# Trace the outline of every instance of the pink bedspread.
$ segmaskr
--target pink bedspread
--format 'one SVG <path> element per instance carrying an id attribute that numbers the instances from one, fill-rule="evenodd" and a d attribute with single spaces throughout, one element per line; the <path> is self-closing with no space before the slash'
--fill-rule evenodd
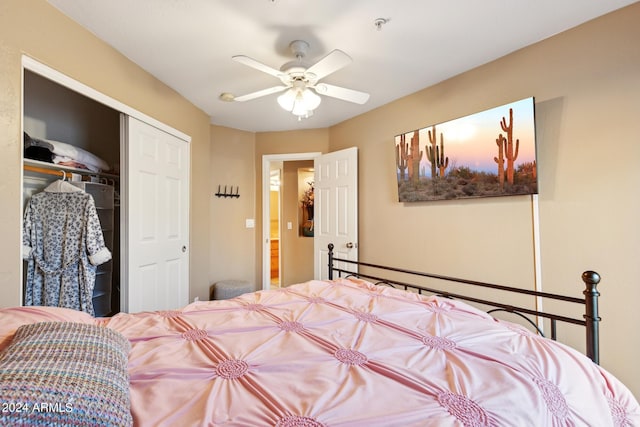
<path id="1" fill-rule="evenodd" d="M 367 426 L 640 426 L 640 407 L 634 397 L 619 381 L 575 350 L 535 335 L 518 326 L 497 320 L 463 303 L 409 293 L 356 280 L 339 280 L 332 282 L 313 281 L 279 290 L 257 292 L 229 300 L 193 303 L 178 311 L 120 314 L 101 322 L 125 335 L 132 342 L 129 365 L 133 419 L 137 426 Z M 52 309 L 30 307 L 0 311 L 0 349 L 19 323 L 73 317 L 82 322 L 93 321 L 82 313 Z M 12 310 L 22 317 L 14 321 Z"/>

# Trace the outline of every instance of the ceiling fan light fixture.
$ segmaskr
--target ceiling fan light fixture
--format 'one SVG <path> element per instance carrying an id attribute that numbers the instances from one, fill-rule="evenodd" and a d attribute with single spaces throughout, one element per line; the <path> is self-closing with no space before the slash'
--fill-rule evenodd
<path id="1" fill-rule="evenodd" d="M 315 93 L 311 90 L 307 88 L 300 94 L 303 102 L 307 108 L 307 110 L 315 110 L 320 104 L 322 100 L 320 96 Z"/>
<path id="2" fill-rule="evenodd" d="M 277 97 L 278 104 L 286 111 L 292 111 L 295 101 L 297 90 L 293 88 L 290 88 L 284 92 L 284 93 Z"/>
<path id="3" fill-rule="evenodd" d="M 312 115 L 314 110 L 321 104 L 321 97 L 316 94 L 308 88 L 296 88 L 294 87 L 289 89 L 277 98 L 279 105 L 285 110 L 299 117 L 308 117 Z"/>

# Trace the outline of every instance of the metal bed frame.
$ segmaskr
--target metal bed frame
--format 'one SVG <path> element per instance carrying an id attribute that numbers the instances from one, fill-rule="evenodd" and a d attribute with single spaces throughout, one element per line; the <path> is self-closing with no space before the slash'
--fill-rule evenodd
<path id="1" fill-rule="evenodd" d="M 328 244 L 328 279 L 333 280 L 335 272 L 340 277 L 347 277 L 351 276 L 371 280 L 378 284 L 382 284 L 397 288 L 417 291 L 420 295 L 424 292 L 450 298 L 454 298 L 487 305 L 494 308 L 487 312 L 503 311 L 515 314 L 523 318 L 533 326 L 539 334 L 544 335 L 540 329 L 527 315 L 549 319 L 551 327 L 551 339 L 556 340 L 557 332 L 557 322 L 573 324 L 584 326 L 586 330 L 586 354 L 594 363 L 599 364 L 599 323 L 601 319 L 598 314 L 598 298 L 600 294 L 597 288 L 600 278 L 599 274 L 593 271 L 586 271 L 581 275 L 585 286 L 582 298 L 568 296 L 482 282 L 385 266 L 335 257 L 333 252 L 334 244 Z M 387 279 L 371 274 L 351 271 L 335 266 L 334 262 L 346 263 L 356 267 L 365 267 L 378 270 L 407 274 L 411 277 L 420 277 L 464 284 L 479 287 L 494 289 L 514 294 L 524 294 L 548 300 L 555 300 L 584 305 L 584 312 L 583 319 L 574 318 L 555 313 L 545 312 L 464 295 L 439 289 L 412 284 L 403 281 Z"/>

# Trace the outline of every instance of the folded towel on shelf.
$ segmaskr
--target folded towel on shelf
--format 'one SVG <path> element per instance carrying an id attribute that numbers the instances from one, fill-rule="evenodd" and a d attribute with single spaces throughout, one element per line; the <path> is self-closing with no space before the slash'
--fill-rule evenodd
<path id="1" fill-rule="evenodd" d="M 100 172 L 103 170 L 98 167 L 88 163 L 83 163 L 74 159 L 70 157 L 55 155 L 55 153 L 52 157 L 52 162 L 59 165 L 63 166 L 72 167 L 78 169 L 85 169 L 94 172 Z"/>
<path id="2" fill-rule="evenodd" d="M 58 141 L 34 138 L 25 133 L 24 143 L 25 149 L 32 147 L 43 147 L 49 150 L 53 153 L 53 163 L 60 164 L 64 162 L 75 162 L 86 166 L 87 169 L 96 172 L 107 171 L 111 168 L 104 160 L 93 154 L 79 147 L 66 143 Z"/>

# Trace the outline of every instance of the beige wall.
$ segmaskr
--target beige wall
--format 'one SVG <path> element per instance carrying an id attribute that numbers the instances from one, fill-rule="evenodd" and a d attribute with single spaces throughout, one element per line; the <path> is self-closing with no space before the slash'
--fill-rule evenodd
<path id="1" fill-rule="evenodd" d="M 210 180 L 211 193 L 208 197 L 210 229 L 210 240 L 209 279 L 210 283 L 225 279 L 246 280 L 255 285 L 257 289 L 261 289 L 261 282 L 255 281 L 254 268 L 256 263 L 255 252 L 255 228 L 246 228 L 246 219 L 253 219 L 258 222 L 256 214 L 256 171 L 254 154 L 255 150 L 255 134 L 219 126 L 211 126 L 210 172 L 195 179 Z M 240 198 L 218 198 L 213 195 L 221 185 L 224 192 L 224 185 L 239 187 Z M 201 285 L 192 283 L 191 286 L 201 290 Z"/>
<path id="2" fill-rule="evenodd" d="M 271 189 L 270 194 L 270 232 L 270 236 L 271 240 L 280 238 L 280 199 L 280 191 Z"/>
<path id="3" fill-rule="evenodd" d="M 21 125 L 22 117 L 21 94 L 21 55 L 25 54 L 117 100 L 191 136 L 191 168 L 192 172 L 190 213 L 191 225 L 191 260 L 190 277 L 192 285 L 190 293 L 192 297 L 201 293 L 199 287 L 207 289 L 209 278 L 209 179 L 196 179 L 207 175 L 209 168 L 209 117 L 185 99 L 60 13 L 43 0 L 3 0 L 0 4 L 0 139 L 0 195 L 3 207 L 0 211 L 0 237 L 3 243 L 0 252 L 0 306 L 20 305 L 21 221 L 21 156 L 22 146 Z"/>
<path id="4" fill-rule="evenodd" d="M 543 290 L 581 295 L 581 272 L 590 268 L 601 273 L 601 363 L 620 378 L 640 397 L 640 370 L 635 366 L 640 358 L 640 339 L 635 326 L 640 324 L 640 285 L 640 240 L 639 236 L 640 200 L 638 196 L 640 145 L 640 50 L 637 45 L 640 35 L 640 2 L 629 7 L 549 39 L 331 128 L 329 149 L 336 150 L 357 143 L 359 148 L 360 216 L 360 259 L 484 280 L 507 282 L 522 286 L 533 286 L 532 234 L 530 204 L 528 197 L 403 204 L 397 202 L 395 178 L 394 135 L 534 95 L 536 104 L 542 280 Z M 583 332 L 570 328 L 570 342 L 582 347 Z"/>

